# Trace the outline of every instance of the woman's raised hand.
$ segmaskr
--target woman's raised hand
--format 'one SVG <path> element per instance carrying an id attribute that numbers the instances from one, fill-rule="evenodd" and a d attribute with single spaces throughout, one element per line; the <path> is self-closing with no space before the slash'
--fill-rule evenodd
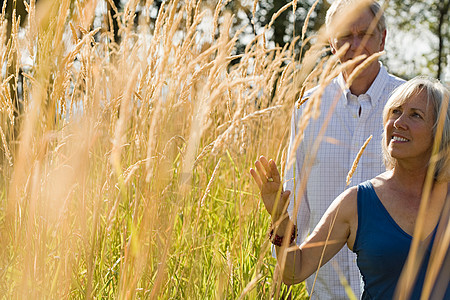
<path id="1" fill-rule="evenodd" d="M 280 175 L 275 163 L 272 159 L 269 162 L 266 157 L 262 156 L 255 163 L 255 169 L 251 168 L 250 173 L 254 179 L 259 188 L 262 199 L 266 209 L 271 215 L 273 220 L 276 221 L 281 216 L 286 213 L 287 203 L 290 193 L 290 191 L 283 191 Z"/>

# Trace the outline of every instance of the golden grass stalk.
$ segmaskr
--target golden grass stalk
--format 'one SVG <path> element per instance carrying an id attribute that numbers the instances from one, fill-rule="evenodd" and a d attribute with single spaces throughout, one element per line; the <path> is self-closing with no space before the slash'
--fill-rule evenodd
<path id="1" fill-rule="evenodd" d="M 216 33 L 216 30 L 218 26 L 218 20 L 220 12 L 221 8 L 222 10 L 223 2 L 225 0 L 219 0 L 217 3 L 216 7 L 214 11 L 213 24 L 213 29 L 211 33 L 211 38 L 213 41 Z"/>
<path id="2" fill-rule="evenodd" d="M 8 146 L 7 140 L 5 134 L 3 130 L 0 125 L 0 135 L 3 146 L 8 162 L 10 166 L 13 166 L 12 157 L 11 153 Z"/>
<path id="3" fill-rule="evenodd" d="M 211 189 L 212 183 L 213 183 L 217 173 L 217 171 L 219 167 L 221 160 L 220 158 L 216 165 L 211 176 L 211 179 L 210 179 L 206 188 L 204 194 L 199 202 L 199 207 L 203 206 L 206 199 Z"/>
<path id="4" fill-rule="evenodd" d="M 256 11 L 258 0 L 253 0 L 252 11 L 252 23 L 253 25 L 255 21 L 254 21 L 256 17 L 255 18 Z"/>
<path id="5" fill-rule="evenodd" d="M 293 1 L 290 1 L 281 8 L 272 16 L 271 20 L 268 25 L 269 30 L 272 26 L 275 20 L 285 11 L 291 6 L 293 5 Z"/>
<path id="6" fill-rule="evenodd" d="M 334 269 L 335 269 L 339 276 L 339 279 L 341 284 L 344 288 L 348 298 L 350 299 L 348 300 L 357 300 L 357 299 L 352 289 L 345 276 L 339 267 L 338 262 L 337 264 L 334 260 L 333 265 Z"/>
<path id="7" fill-rule="evenodd" d="M 238 299 L 245 299 L 245 296 L 253 289 L 254 289 L 258 282 L 262 277 L 262 275 L 261 274 L 257 274 L 247 285 L 244 289 L 242 293 L 239 297 Z"/>
<path id="8" fill-rule="evenodd" d="M 302 28 L 301 39 L 303 42 L 305 37 L 305 36 L 311 15 L 315 9 L 319 1 L 320 0 L 316 0 L 313 4 L 309 10 L 305 19 L 305 21 Z"/>
<path id="9" fill-rule="evenodd" d="M 350 75 L 346 82 L 346 86 L 348 89 L 352 85 L 355 78 L 359 76 L 362 71 L 369 65 L 375 61 L 379 59 L 379 57 L 380 57 L 386 53 L 385 51 L 381 51 L 373 54 L 356 67 Z"/>
<path id="10" fill-rule="evenodd" d="M 116 127 L 114 136 L 113 145 L 111 152 L 111 163 L 118 176 L 122 175 L 120 163 L 120 159 L 121 153 L 123 147 L 126 142 L 125 129 L 130 118 L 130 114 L 131 110 L 130 104 L 133 93 L 132 92 L 136 83 L 137 76 L 139 68 L 135 67 L 130 76 L 126 87 L 124 96 L 121 104 L 120 111 L 119 119 L 116 123 Z"/>
<path id="11" fill-rule="evenodd" d="M 0 89 L 2 92 L 0 95 L 0 104 L 1 106 L 0 111 L 6 111 L 8 117 L 11 124 L 14 125 L 15 120 L 14 111 L 15 107 L 14 109 L 13 101 L 10 94 L 8 90 L 10 86 L 10 82 L 14 79 L 14 75 L 10 75 L 4 80 L 3 81 L 0 87 Z"/>
<path id="12" fill-rule="evenodd" d="M 358 165 L 360 159 L 365 149 L 372 138 L 374 136 L 370 135 L 364 143 L 358 152 L 356 157 L 352 164 L 352 166 L 349 172 L 348 173 L 346 181 L 346 186 L 349 186 L 351 181 L 351 179 Z"/>
<path id="13" fill-rule="evenodd" d="M 438 275 L 440 270 L 444 275 L 441 277 L 445 277 L 445 267 L 443 263 L 447 254 L 450 244 L 450 226 L 449 222 L 450 218 L 450 197 L 447 195 L 440 220 L 440 222 L 436 236 L 436 241 L 432 248 L 432 252 L 430 256 L 429 265 L 427 269 L 427 274 L 424 283 L 421 297 L 420 300 L 430 299 L 431 293 L 434 290 L 446 291 L 446 286 L 445 279 L 440 279 L 441 285 L 438 285 Z"/>

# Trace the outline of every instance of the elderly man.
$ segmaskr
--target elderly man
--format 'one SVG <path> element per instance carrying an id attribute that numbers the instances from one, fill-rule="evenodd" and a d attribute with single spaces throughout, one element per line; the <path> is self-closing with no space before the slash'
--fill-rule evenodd
<path id="1" fill-rule="evenodd" d="M 381 140 L 382 136 L 382 110 L 391 92 L 404 81 L 391 75 L 376 58 L 353 80 L 350 87 L 346 87 L 350 75 L 357 66 L 353 65 L 343 70 L 325 89 L 321 99 L 320 115 L 318 119 L 311 121 L 303 132 L 299 132 L 298 126 L 301 121 L 305 104 L 295 108 L 292 118 L 290 143 L 288 151 L 289 155 L 295 155 L 294 164 L 286 164 L 284 189 L 291 191 L 289 211 L 292 220 L 296 220 L 298 231 L 298 243 L 304 240 L 311 228 L 315 227 L 330 204 L 346 187 L 346 177 L 359 150 L 369 136 L 374 135 L 359 162 L 358 167 L 352 178 L 352 183 L 357 184 L 373 177 L 385 170 L 382 160 Z M 379 4 L 373 1 L 352 14 L 354 18 L 344 15 L 354 8 L 356 1 L 344 0 L 335 0 L 327 12 L 326 25 L 330 35 L 329 40 L 333 54 L 337 54 L 338 50 L 348 43 L 348 49 L 339 55 L 339 62 L 344 63 L 361 54 L 369 56 L 384 50 L 386 34 L 385 20 Z M 314 275 L 307 279 L 307 287 L 312 299 L 349 299 L 340 279 L 340 274 L 347 280 L 356 296 L 360 296 L 360 277 L 356 262 L 356 256 L 345 247 L 336 257 L 321 268 L 311 295 L 311 289 L 314 282 Z M 330 113 L 331 117 L 317 152 L 315 153 L 314 146 L 320 131 Z M 306 92 L 303 100 L 314 99 L 313 94 L 319 87 Z M 296 149 L 294 144 L 297 134 L 304 134 L 302 142 Z M 302 194 L 299 192 L 303 176 L 307 182 Z M 288 163 L 292 157 L 287 157 Z M 296 212 L 294 207 L 300 207 Z M 306 170 L 310 164 L 310 171 Z"/>

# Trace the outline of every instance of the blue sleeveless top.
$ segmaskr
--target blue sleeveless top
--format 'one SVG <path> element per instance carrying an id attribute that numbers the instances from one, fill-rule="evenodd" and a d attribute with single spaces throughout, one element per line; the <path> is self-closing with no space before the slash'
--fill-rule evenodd
<path id="1" fill-rule="evenodd" d="M 409 251 L 412 240 L 412 236 L 406 233 L 392 218 L 379 199 L 370 181 L 358 185 L 357 197 L 358 227 L 353 250 L 357 255 L 357 264 L 362 275 L 365 286 L 362 299 L 392 299 L 396 286 Z M 430 245 L 425 255 L 423 264 L 417 279 L 411 299 L 419 299 L 423 284 L 433 241 L 436 233 L 436 228 L 432 233 Z M 450 287 L 447 282 L 446 296 L 442 299 L 450 299 Z"/>

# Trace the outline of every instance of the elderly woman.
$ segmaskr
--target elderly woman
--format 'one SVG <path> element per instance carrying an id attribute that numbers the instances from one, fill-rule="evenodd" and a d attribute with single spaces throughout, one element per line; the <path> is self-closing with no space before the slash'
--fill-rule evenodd
<path id="1" fill-rule="evenodd" d="M 280 176 L 275 164 L 262 156 L 250 171 L 260 190 L 263 202 L 276 225 L 271 234 L 271 240 L 276 246 L 278 262 L 282 265 L 283 280 L 287 285 L 301 282 L 329 260 L 346 244 L 357 256 L 357 263 L 362 275 L 365 285 L 362 299 L 392 299 L 410 248 L 432 155 L 435 139 L 440 141 L 436 161 L 433 181 L 429 197 L 426 216 L 422 228 L 424 242 L 430 241 L 430 245 L 425 252 L 424 260 L 412 292 L 411 299 L 419 299 L 432 246 L 438 224 L 449 220 L 442 220 L 441 215 L 450 193 L 450 122 L 449 91 L 438 81 L 422 77 L 417 77 L 400 86 L 392 95 L 386 105 L 383 112 L 384 131 L 383 136 L 383 153 L 387 171 L 372 179 L 345 191 L 332 203 L 313 232 L 300 246 L 296 246 L 294 234 L 287 236 L 286 244 L 292 248 L 285 252 L 287 248 L 281 247 L 285 232 L 293 227 L 286 209 L 289 191 L 282 191 Z M 442 136 L 437 136 L 438 118 L 444 121 Z M 450 290 L 447 279 L 445 298 L 450 300 Z"/>

